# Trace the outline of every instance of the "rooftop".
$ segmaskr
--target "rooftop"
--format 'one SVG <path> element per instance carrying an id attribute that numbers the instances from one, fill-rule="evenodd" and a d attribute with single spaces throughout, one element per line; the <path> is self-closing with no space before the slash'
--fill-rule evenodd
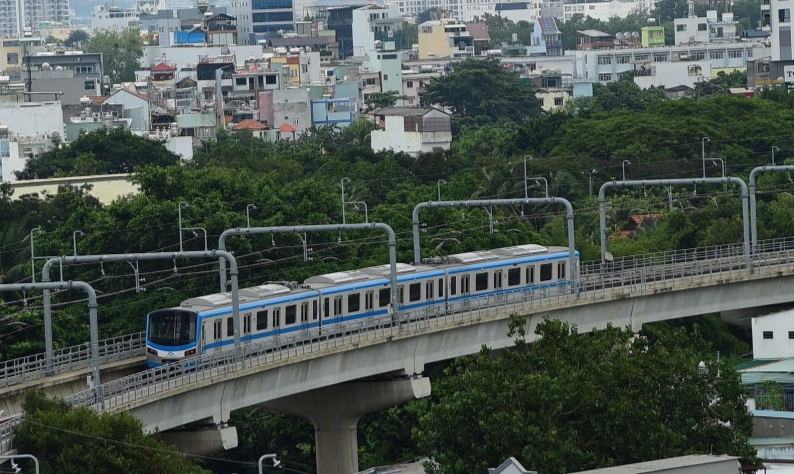
<path id="1" fill-rule="evenodd" d="M 472 38 L 476 41 L 490 41 L 490 37 L 486 23 L 476 22 L 471 23 L 466 23 L 466 26 Z"/>
<path id="2" fill-rule="evenodd" d="M 656 472 L 685 467 L 711 464 L 729 461 L 735 462 L 738 470 L 738 457 L 723 455 L 718 456 L 708 455 L 690 455 L 678 457 L 663 459 L 600 469 L 579 472 L 574 474 L 638 474 Z"/>
<path id="3" fill-rule="evenodd" d="M 321 46 L 330 44 L 329 38 L 324 36 L 314 36 L 306 37 L 275 38 L 273 38 L 268 40 L 268 46 L 273 47 L 288 47 L 311 46 Z"/>
<path id="4" fill-rule="evenodd" d="M 612 37 L 612 35 L 598 30 L 592 29 L 588 29 L 584 30 L 576 30 L 581 35 L 596 38 L 601 38 Z"/>
<path id="5" fill-rule="evenodd" d="M 384 116 L 423 116 L 434 110 L 438 110 L 431 107 L 385 107 L 375 111 L 374 114 Z"/>
<path id="6" fill-rule="evenodd" d="M 266 130 L 269 128 L 258 121 L 251 119 L 245 119 L 233 126 L 233 131 L 246 130 L 250 130 L 257 131 Z"/>

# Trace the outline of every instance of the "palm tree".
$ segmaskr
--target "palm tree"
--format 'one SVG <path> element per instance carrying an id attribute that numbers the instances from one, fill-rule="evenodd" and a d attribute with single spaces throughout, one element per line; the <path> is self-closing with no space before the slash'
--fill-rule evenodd
<path id="1" fill-rule="evenodd" d="M 11 223 L 2 231 L 0 231 L 0 284 L 5 284 L 17 282 L 27 279 L 27 265 L 29 261 L 29 248 L 26 242 L 29 236 L 25 229 L 19 224 Z"/>

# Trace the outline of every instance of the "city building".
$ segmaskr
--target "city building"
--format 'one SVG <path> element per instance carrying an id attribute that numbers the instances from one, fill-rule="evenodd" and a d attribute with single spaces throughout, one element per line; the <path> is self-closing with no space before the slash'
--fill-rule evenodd
<path id="1" fill-rule="evenodd" d="M 494 8 L 495 15 L 508 19 L 516 23 L 519 21 L 525 21 L 533 24 L 540 13 L 539 3 L 523 1 L 509 1 L 507 2 L 499 2 L 495 3 Z"/>
<path id="2" fill-rule="evenodd" d="M 469 58 L 475 56 L 474 40 L 468 30 L 466 24 L 453 20 L 444 19 L 427 21 L 418 26 L 418 36 L 419 46 L 418 59 L 447 58 Z"/>
<path id="3" fill-rule="evenodd" d="M 141 11 L 136 8 L 121 9 L 120 7 L 113 5 L 95 5 L 91 13 L 90 22 L 90 28 L 92 32 L 104 30 L 122 31 L 128 27 L 140 27 L 140 17 Z"/>
<path id="4" fill-rule="evenodd" d="M 31 92 L 46 93 L 62 92 L 58 99 L 65 104 L 77 104 L 83 96 L 103 96 L 107 85 L 103 83 L 104 79 L 102 59 L 101 53 L 85 53 L 81 51 L 61 51 L 52 52 L 40 52 L 30 57 L 31 68 Z M 14 80 L 18 79 L 24 82 L 27 77 L 27 70 L 21 69 L 15 74 L 11 74 Z"/>
<path id="5" fill-rule="evenodd" d="M 718 20 L 718 12 L 715 10 L 708 10 L 706 17 L 698 17 L 694 15 L 694 10 L 690 1 L 690 15 L 686 18 L 678 18 L 674 20 L 675 36 L 675 44 L 709 43 L 718 42 L 734 42 L 739 41 L 740 35 L 739 22 L 734 20 L 733 13 L 723 13 L 722 18 Z"/>
<path id="6" fill-rule="evenodd" d="M 47 101 L 45 102 L 6 103 L 0 104 L 0 164 L 2 171 L 3 181 L 16 181 L 14 172 L 24 169 L 25 162 L 30 158 L 50 149 L 52 145 L 52 139 L 57 137 L 64 139 L 64 129 L 63 114 L 60 101 Z"/>
<path id="7" fill-rule="evenodd" d="M 371 146 L 374 151 L 392 150 L 396 152 L 403 152 L 415 157 L 422 153 L 449 149 L 452 141 L 451 122 L 449 114 L 440 110 L 429 107 L 388 107 L 377 110 L 373 113 L 378 129 L 371 131 Z"/>
<path id="8" fill-rule="evenodd" d="M 755 317 L 751 319 L 753 359 L 773 359 L 794 358 L 794 310 L 786 310 L 778 312 Z"/>
<path id="9" fill-rule="evenodd" d="M 532 36 L 532 45 L 538 47 L 542 50 L 545 50 L 545 55 L 550 56 L 559 56 L 563 55 L 562 39 L 560 30 L 558 29 L 554 18 L 544 17 L 539 17 L 534 25 Z"/>
<path id="10" fill-rule="evenodd" d="M 652 0 L 608 0 L 604 1 L 582 0 L 565 0 L 560 2 L 561 6 L 556 5 L 557 2 L 545 2 L 541 12 L 543 16 L 560 18 L 566 21 L 576 14 L 580 14 L 586 17 L 590 17 L 607 23 L 613 17 L 618 17 L 623 18 L 632 13 L 639 11 L 650 11 L 656 3 Z M 562 11 L 559 14 L 558 9 Z"/>
<path id="11" fill-rule="evenodd" d="M 649 24 L 641 28 L 641 45 L 645 48 L 651 48 L 665 45 L 665 34 L 664 27 L 656 25 L 655 19 L 649 19 Z"/>
<path id="12" fill-rule="evenodd" d="M 7 0 L 0 4 L 0 36 L 22 36 L 25 29 L 29 28 L 28 32 L 39 34 L 36 28 L 41 24 L 57 25 L 67 28 L 70 24 L 70 11 L 69 0 Z"/>
<path id="13" fill-rule="evenodd" d="M 358 8 L 352 11 L 353 56 L 364 56 L 375 49 L 376 41 L 394 43 L 397 50 L 408 49 L 402 27 L 403 20 L 400 15 L 399 6 L 393 3 L 380 5 L 376 4 Z"/>

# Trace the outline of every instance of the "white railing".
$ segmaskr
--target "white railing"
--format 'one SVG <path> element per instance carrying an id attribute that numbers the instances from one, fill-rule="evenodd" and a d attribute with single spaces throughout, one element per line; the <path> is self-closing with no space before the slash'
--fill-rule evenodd
<path id="1" fill-rule="evenodd" d="M 0 362 L 0 388 L 4 388 L 54 375 L 66 373 L 89 367 L 90 355 L 90 348 L 88 342 L 78 345 L 65 348 L 54 351 L 54 357 L 49 367 L 44 353 L 37 354 L 7 361 Z M 143 332 L 101 340 L 98 346 L 100 363 L 106 363 L 115 362 L 145 355 L 145 341 Z"/>

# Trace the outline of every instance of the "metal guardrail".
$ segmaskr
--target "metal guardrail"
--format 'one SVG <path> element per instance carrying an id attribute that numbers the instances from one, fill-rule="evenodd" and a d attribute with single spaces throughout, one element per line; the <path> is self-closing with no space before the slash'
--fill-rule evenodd
<path id="1" fill-rule="evenodd" d="M 70 372 L 89 367 L 90 351 L 88 342 L 55 351 L 54 359 L 48 370 L 46 358 L 44 353 L 37 354 L 7 361 L 0 362 L 0 388 L 10 387 L 19 384 L 41 379 L 45 377 Z M 138 356 L 145 356 L 145 333 L 140 332 L 99 341 L 99 354 L 100 362 L 105 363 L 116 362 Z"/>
<path id="2" fill-rule="evenodd" d="M 406 328 L 419 329 L 463 322 L 474 323 L 484 316 L 496 313 L 526 313 L 554 305 L 577 304 L 615 299 L 629 293 L 678 285 L 682 283 L 720 283 L 750 273 L 744 267 L 743 251 L 739 245 L 726 245 L 698 249 L 658 253 L 623 258 L 610 263 L 609 272 L 602 274 L 593 270 L 600 267 L 600 262 L 582 264 L 579 295 L 571 295 L 566 287 L 550 288 L 497 296 L 484 297 L 401 313 L 400 324 L 393 325 L 390 317 L 354 322 L 335 328 L 333 333 L 324 334 L 321 340 L 290 341 L 288 347 L 283 347 L 285 342 L 277 339 L 242 346 L 239 352 L 234 349 L 201 355 L 118 379 L 65 398 L 73 406 L 88 406 L 99 411 L 113 410 L 175 388 L 251 368 L 263 366 L 292 357 L 326 350 L 330 348 L 348 347 L 353 343 L 377 339 L 384 340 L 388 337 L 402 334 Z M 753 259 L 754 275 L 778 276 L 783 269 L 790 270 L 794 257 L 794 238 L 761 241 Z M 12 449 L 12 428 L 23 419 L 19 416 L 0 424 L 0 454 Z"/>

